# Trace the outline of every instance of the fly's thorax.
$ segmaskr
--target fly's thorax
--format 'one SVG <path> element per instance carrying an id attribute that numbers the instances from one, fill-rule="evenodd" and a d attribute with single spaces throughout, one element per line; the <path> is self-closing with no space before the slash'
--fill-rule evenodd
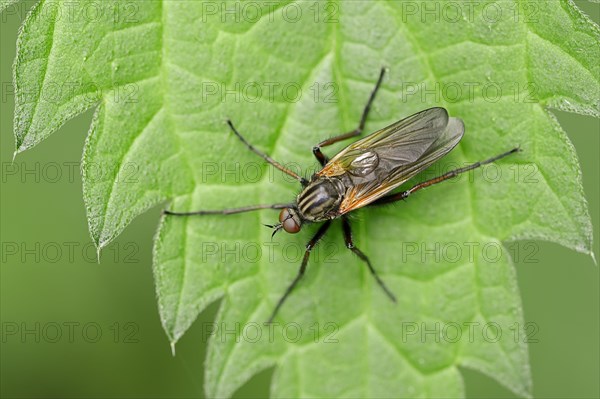
<path id="1" fill-rule="evenodd" d="M 344 197 L 345 187 L 343 183 L 338 178 L 319 177 L 309 183 L 297 197 L 297 207 L 300 214 L 303 219 L 311 222 L 315 222 L 327 220 L 335 218 L 340 205 Z"/>

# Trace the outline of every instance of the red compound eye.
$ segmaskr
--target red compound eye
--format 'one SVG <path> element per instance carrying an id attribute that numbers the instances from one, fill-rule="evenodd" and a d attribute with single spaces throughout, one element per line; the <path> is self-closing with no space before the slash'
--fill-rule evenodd
<path id="1" fill-rule="evenodd" d="M 280 213 L 279 220 L 282 224 L 283 229 L 287 232 L 293 234 L 298 233 L 301 228 L 301 224 L 297 216 L 293 210 L 289 208 L 285 208 Z"/>

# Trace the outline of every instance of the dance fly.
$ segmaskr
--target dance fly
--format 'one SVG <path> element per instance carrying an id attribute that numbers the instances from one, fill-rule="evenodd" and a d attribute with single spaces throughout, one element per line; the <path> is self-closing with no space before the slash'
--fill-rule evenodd
<path id="1" fill-rule="evenodd" d="M 330 159 L 322 152 L 320 148 L 361 135 L 373 101 L 384 77 L 385 69 L 381 69 L 377 82 L 365 106 L 357 129 L 325 140 L 313 147 L 313 154 L 323 168 L 307 179 L 288 169 L 251 145 L 237 130 L 231 121 L 226 121 L 233 133 L 251 150 L 270 164 L 298 181 L 303 186 L 294 203 L 265 204 L 219 210 L 204 210 L 189 212 L 164 211 L 165 215 L 184 216 L 218 214 L 227 215 L 263 209 L 280 209 L 279 223 L 267 226 L 273 229 L 273 236 L 279 229 L 293 234 L 299 232 L 304 225 L 311 223 L 322 223 L 316 233 L 308 243 L 297 275 L 280 298 L 272 312 L 268 322 L 273 320 L 281 307 L 304 275 L 311 251 L 323 237 L 335 219 L 341 219 L 345 245 L 364 262 L 377 283 L 392 301 L 396 302 L 395 296 L 380 278 L 366 255 L 354 245 L 348 213 L 365 206 L 375 206 L 403 200 L 417 191 L 502 158 L 520 150 L 515 148 L 494 157 L 462 168 L 456 169 L 437 177 L 420 183 L 405 191 L 398 192 L 394 190 L 447 154 L 459 143 L 464 133 L 464 125 L 461 119 L 449 116 L 446 109 L 438 107 L 427 109 L 405 118 L 352 143 Z"/>

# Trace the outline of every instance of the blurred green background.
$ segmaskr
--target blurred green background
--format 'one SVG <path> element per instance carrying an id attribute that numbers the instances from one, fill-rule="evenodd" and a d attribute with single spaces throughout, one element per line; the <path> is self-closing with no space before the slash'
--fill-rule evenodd
<path id="1" fill-rule="evenodd" d="M 22 154 L 11 164 L 14 145 L 12 122 L 14 106 L 11 84 L 17 32 L 23 16 L 2 15 L 0 68 L 2 87 L 0 132 L 1 192 L 1 312 L 2 334 L 0 361 L 0 393 L 3 398 L 22 397 L 108 398 L 113 397 L 203 397 L 203 365 L 207 346 L 201 323 L 213 320 L 218 305 L 210 306 L 177 345 L 177 355 L 173 357 L 158 316 L 151 267 L 152 240 L 161 210 L 155 209 L 136 219 L 114 243 L 104 250 L 100 265 L 95 261 L 95 251 L 88 234 L 79 173 L 79 162 L 92 111 L 77 117 L 40 145 Z M 549 243 L 535 242 L 540 248 L 529 263 L 522 257 L 516 265 L 526 321 L 537 324 L 536 342 L 529 345 L 535 397 L 599 397 L 599 273 L 591 258 Z M 555 112 L 575 146 L 582 166 L 584 186 L 594 225 L 594 252 L 598 258 L 600 151 L 600 123 L 594 118 Z M 464 370 L 468 397 L 515 397 L 493 380 L 472 371 Z M 264 371 L 237 392 L 236 397 L 267 397 L 271 371 Z M 597 23 L 600 19 L 600 5 L 586 2 L 577 3 Z M 62 335 L 57 337 L 57 325 Z"/>

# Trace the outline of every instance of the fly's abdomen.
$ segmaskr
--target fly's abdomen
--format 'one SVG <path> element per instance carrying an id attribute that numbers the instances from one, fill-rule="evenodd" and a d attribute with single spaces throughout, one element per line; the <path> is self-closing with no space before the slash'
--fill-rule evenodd
<path id="1" fill-rule="evenodd" d="M 345 189 L 340 180 L 328 178 L 319 178 L 312 182 L 298 195 L 297 202 L 298 209 L 304 219 L 313 222 L 321 221 L 335 218 L 343 197 Z"/>

